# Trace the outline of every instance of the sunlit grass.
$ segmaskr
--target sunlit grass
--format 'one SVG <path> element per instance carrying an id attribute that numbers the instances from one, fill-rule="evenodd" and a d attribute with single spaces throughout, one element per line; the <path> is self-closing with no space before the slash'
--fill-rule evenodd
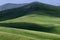
<path id="1" fill-rule="evenodd" d="M 22 22 L 33 23 L 45 26 L 50 27 L 55 27 L 56 31 L 55 29 L 55 33 L 59 33 L 60 34 L 59 30 L 60 32 L 60 18 L 56 17 L 48 16 L 35 14 L 33 13 L 22 17 L 19 17 L 14 19 L 3 21 L 1 22 L 4 23 L 9 23 L 13 22 L 11 23 L 16 22 Z"/>
<path id="2" fill-rule="evenodd" d="M 41 39 L 51 40 L 49 39 L 54 40 L 60 40 L 60 35 L 56 34 L 48 33 L 35 31 L 29 30 L 20 29 L 10 28 L 4 27 L 0 27 L 0 37 L 1 38 L 5 39 L 6 37 L 6 40 L 8 39 L 11 40 L 13 39 L 14 40 L 18 40 L 16 39 L 21 40 L 19 39 L 23 40 L 22 39 L 24 40 L 24 37 L 28 39 L 25 40 L 30 40 L 31 39 L 32 40 L 32 39 L 41 40 L 39 39 L 43 40 Z M 2 36 L 3 34 L 3 37 L 1 37 Z M 14 36 L 14 37 L 13 38 L 13 36 Z M 20 37 L 21 37 L 21 38 L 20 39 Z M 10 38 L 11 38 L 12 39 L 10 39 Z M 29 38 L 30 38 L 30 39 L 29 39 Z"/>

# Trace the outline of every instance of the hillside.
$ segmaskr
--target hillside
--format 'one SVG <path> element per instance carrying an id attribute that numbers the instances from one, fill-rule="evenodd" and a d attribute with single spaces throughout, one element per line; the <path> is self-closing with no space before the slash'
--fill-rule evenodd
<path id="1" fill-rule="evenodd" d="M 60 35 L 56 34 L 48 33 L 35 31 L 29 30 L 20 29 L 10 28 L 4 27 L 0 27 L 0 40 L 8 40 L 6 39 L 11 40 L 59 40 L 60 39 Z M 2 37 L 1 38 L 1 36 L 2 36 Z"/>
<path id="2" fill-rule="evenodd" d="M 56 33 L 60 34 L 59 30 L 60 32 L 60 18 L 48 16 L 41 15 L 35 14 L 33 14 L 38 12 L 34 12 L 34 13 L 21 17 L 19 17 L 15 19 L 8 20 L 4 21 L 1 22 L 3 23 L 0 23 L 1 26 L 5 26 L 9 27 L 18 28 L 27 29 L 39 31 L 49 32 Z"/>
<path id="3" fill-rule="evenodd" d="M 11 19 L 19 17 L 30 14 L 30 13 L 35 11 L 40 12 L 44 12 L 44 14 L 41 13 L 41 15 L 48 15 L 58 17 L 60 17 L 60 12 L 58 8 L 54 6 L 50 5 L 37 2 L 33 2 L 33 3 L 28 4 L 24 6 L 18 8 L 12 9 L 7 10 L 0 12 L 0 19 L 1 21 Z M 38 5 L 37 6 L 37 4 L 38 4 Z"/>
<path id="4" fill-rule="evenodd" d="M 33 2 L 28 4 L 21 7 L 15 8 L 14 9 L 4 10 L 4 11 L 0 11 L 0 30 L 1 31 L 0 34 L 3 34 L 1 36 L 3 36 L 3 37 L 0 37 L 1 38 L 1 40 L 4 40 L 4 39 L 7 40 L 8 39 L 8 40 L 17 40 L 18 39 L 18 40 L 60 40 L 60 9 L 55 6 L 52 5 L 41 3 L 40 2 Z M 5 36 L 7 39 L 5 39 Z M 14 38 L 13 36 L 15 36 Z M 16 38 L 17 36 L 18 38 Z M 24 39 L 22 39 L 23 37 Z M 12 39 L 9 38 L 12 38 Z M 10 35 L 11 35 L 11 36 Z M 7 37 L 8 37 L 8 38 Z"/>
<path id="5" fill-rule="evenodd" d="M 0 40 L 32 40 L 36 40 L 34 39 L 23 36 L 15 34 L 4 32 L 0 32 Z M 24 38 L 25 39 L 23 39 L 23 38 Z"/>

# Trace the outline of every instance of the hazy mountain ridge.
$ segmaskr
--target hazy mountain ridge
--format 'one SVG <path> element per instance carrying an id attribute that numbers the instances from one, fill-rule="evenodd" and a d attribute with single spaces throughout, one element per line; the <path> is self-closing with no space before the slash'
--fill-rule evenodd
<path id="1" fill-rule="evenodd" d="M 0 6 L 0 11 L 7 10 L 8 9 L 17 8 L 22 6 L 26 4 L 18 4 L 8 3 Z"/>
<path id="2" fill-rule="evenodd" d="M 41 15 L 48 15 L 53 16 L 60 17 L 60 12 L 58 8 L 54 6 L 42 3 L 37 2 L 33 2 L 31 3 L 30 3 L 26 5 L 16 8 L 3 11 L 0 12 L 0 18 L 2 18 L 1 21 L 4 17 L 4 19 L 7 18 L 8 19 L 13 18 L 17 18 L 17 17 L 25 15 L 35 11 L 43 12 L 45 13 Z M 40 14 L 40 13 L 39 12 L 39 14 Z"/>

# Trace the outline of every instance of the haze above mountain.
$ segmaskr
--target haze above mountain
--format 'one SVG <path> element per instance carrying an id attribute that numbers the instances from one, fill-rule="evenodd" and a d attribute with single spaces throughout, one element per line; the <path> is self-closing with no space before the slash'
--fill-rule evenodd
<path id="1" fill-rule="evenodd" d="M 1 11 L 14 8 L 20 7 L 26 4 L 18 4 L 8 3 L 0 6 L 0 11 Z"/>
<path id="2" fill-rule="evenodd" d="M 0 11 L 1 11 L 9 9 L 21 7 L 21 6 L 29 4 L 29 3 L 17 4 L 11 3 L 7 3 L 5 4 L 0 6 Z"/>

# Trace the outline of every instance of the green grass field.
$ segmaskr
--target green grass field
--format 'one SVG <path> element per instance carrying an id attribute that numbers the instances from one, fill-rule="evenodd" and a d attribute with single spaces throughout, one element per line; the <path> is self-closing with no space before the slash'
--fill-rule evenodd
<path id="1" fill-rule="evenodd" d="M 21 22 L 32 23 L 44 26 L 45 27 L 53 27 L 54 29 L 55 30 L 51 32 L 60 34 L 60 18 L 56 17 L 47 16 L 43 15 L 40 15 L 32 13 L 33 14 L 31 14 L 21 17 L 14 19 L 3 21 L 1 22 L 4 23 L 8 23 Z M 24 24 L 24 26 L 25 26 L 25 25 Z"/>
<path id="2" fill-rule="evenodd" d="M 10 33 L 4 32 L 0 32 L 0 40 L 34 40 L 36 39 L 29 38 L 22 35 L 19 35 Z"/>
<path id="3" fill-rule="evenodd" d="M 29 30 L 19 29 L 13 28 L 1 27 L 0 28 L 0 36 L 1 40 L 5 40 L 3 39 L 8 40 L 60 40 L 60 35 L 51 33 L 42 32 Z"/>
<path id="4" fill-rule="evenodd" d="M 1 34 L 0 35 L 2 36 L 1 38 L 0 36 L 1 40 L 5 40 L 4 39 L 7 40 L 60 40 L 60 27 L 59 23 L 60 25 L 59 21 L 60 23 L 60 18 L 48 16 L 41 15 L 35 14 L 31 14 L 29 15 L 28 15 L 14 19 L 3 21 L 0 22 L 3 23 L 8 23 L 21 22 L 33 23 L 47 27 L 54 27 L 55 30 L 51 32 L 53 33 L 39 31 L 26 30 L 22 29 L 10 28 L 4 27 L 0 27 L 0 32 Z M 7 39 L 5 39 L 5 38 L 6 38 Z"/>

